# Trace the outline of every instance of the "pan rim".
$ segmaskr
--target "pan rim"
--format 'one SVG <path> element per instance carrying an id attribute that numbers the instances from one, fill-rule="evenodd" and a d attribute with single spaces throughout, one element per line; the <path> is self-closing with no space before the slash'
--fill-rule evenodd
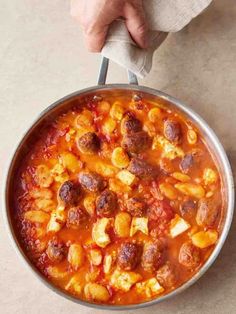
<path id="1" fill-rule="evenodd" d="M 234 207 L 234 182 L 231 167 L 225 151 L 223 147 L 215 133 L 201 116 L 178 99 L 163 92 L 149 87 L 125 84 L 105 84 L 107 85 L 93 86 L 77 91 L 67 95 L 54 102 L 41 112 L 38 117 L 34 120 L 26 130 L 13 151 L 11 158 L 4 174 L 4 180 L 5 184 L 4 193 L 4 199 L 3 214 L 6 227 L 13 246 L 27 267 L 31 269 L 35 276 L 49 288 L 58 294 L 78 304 L 84 305 L 93 308 L 107 310 L 128 310 L 147 307 L 159 303 L 172 297 L 182 292 L 193 284 L 206 272 L 216 259 L 223 246 L 229 231 L 233 217 Z M 226 188 L 228 192 L 228 206 L 225 220 L 221 235 L 216 246 L 208 259 L 198 272 L 189 280 L 179 287 L 168 294 L 152 300 L 137 304 L 123 305 L 105 305 L 87 302 L 76 298 L 49 282 L 36 268 L 29 260 L 17 240 L 11 222 L 8 205 L 8 190 L 11 171 L 24 142 L 30 133 L 32 128 L 38 123 L 55 108 L 66 101 L 78 96 L 89 94 L 89 93 L 104 90 L 117 90 L 121 89 L 137 92 L 145 92 L 151 95 L 157 96 L 169 102 L 182 111 L 196 123 L 205 131 L 216 151 L 222 163 L 225 172 L 226 180 Z"/>

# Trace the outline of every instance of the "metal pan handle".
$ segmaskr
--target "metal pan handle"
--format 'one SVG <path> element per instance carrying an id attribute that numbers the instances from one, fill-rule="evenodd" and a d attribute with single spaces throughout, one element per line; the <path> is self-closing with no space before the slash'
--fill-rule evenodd
<path id="1" fill-rule="evenodd" d="M 99 71 L 98 80 L 98 85 L 104 85 L 106 84 L 106 80 L 109 63 L 109 59 L 105 57 L 102 57 L 102 58 Z M 138 85 L 138 83 L 137 76 L 133 73 L 131 71 L 127 70 L 129 84 L 134 85 Z"/>

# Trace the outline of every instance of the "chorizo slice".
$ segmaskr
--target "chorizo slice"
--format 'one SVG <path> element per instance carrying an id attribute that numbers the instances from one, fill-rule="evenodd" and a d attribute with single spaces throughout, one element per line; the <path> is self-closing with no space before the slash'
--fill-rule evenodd
<path id="1" fill-rule="evenodd" d="M 46 251 L 46 253 L 49 259 L 53 262 L 58 262 L 62 261 L 65 257 L 67 253 L 67 249 L 64 243 L 60 242 L 56 237 L 53 237 L 50 241 L 49 239 L 48 245 Z"/>
<path id="2" fill-rule="evenodd" d="M 59 190 L 59 196 L 61 200 L 65 202 L 65 204 L 70 205 L 75 205 L 78 201 L 81 195 L 81 191 L 80 186 L 76 183 L 72 181 L 68 180 L 63 183 Z"/>
<path id="3" fill-rule="evenodd" d="M 158 175 L 158 170 L 157 166 L 152 165 L 146 161 L 139 158 L 132 158 L 128 167 L 128 170 L 132 173 L 138 177 L 143 178 L 152 178 Z"/>
<path id="4" fill-rule="evenodd" d="M 137 197 L 133 197 L 129 199 L 128 199 L 126 203 L 127 209 L 127 210 L 132 216 L 136 217 L 140 217 L 144 216 L 144 215 L 146 211 L 147 206 L 145 202 L 142 198 Z"/>
<path id="5" fill-rule="evenodd" d="M 80 151 L 85 154 L 93 154 L 99 151 L 100 147 L 100 141 L 96 133 L 92 132 L 87 132 L 79 138 L 77 142 L 77 146 Z"/>
<path id="6" fill-rule="evenodd" d="M 127 271 L 133 270 L 138 264 L 140 262 L 141 252 L 141 246 L 136 243 L 129 242 L 125 242 L 124 244 L 123 242 L 119 250 L 117 258 L 117 263 L 119 267 L 120 268 Z"/>
<path id="7" fill-rule="evenodd" d="M 107 189 L 106 189 L 97 197 L 96 202 L 96 211 L 99 216 L 104 217 L 111 217 L 116 209 L 117 205 L 117 198 L 116 193 Z"/>
<path id="8" fill-rule="evenodd" d="M 142 131 L 142 124 L 140 120 L 139 120 L 135 117 L 131 115 L 127 115 L 122 119 L 121 124 L 121 133 L 124 134 L 129 134 L 138 132 Z"/>
<path id="9" fill-rule="evenodd" d="M 145 271 L 147 271 L 152 272 L 156 270 L 162 265 L 164 260 L 163 253 L 163 249 L 158 242 L 152 242 L 150 243 L 145 243 L 143 251 L 141 264 Z"/>
<path id="10" fill-rule="evenodd" d="M 181 141 L 182 133 L 181 126 L 179 122 L 169 119 L 167 119 L 164 123 L 164 136 L 170 141 L 175 143 L 179 143 Z"/>
<path id="11" fill-rule="evenodd" d="M 179 253 L 179 263 L 186 267 L 186 268 L 193 269 L 194 269 L 199 266 L 201 260 L 200 249 L 195 246 L 190 242 L 185 242 L 181 247 Z"/>
<path id="12" fill-rule="evenodd" d="M 94 172 L 80 172 L 79 176 L 78 176 L 80 184 L 82 185 L 82 187 L 91 192 L 100 192 L 105 189 L 106 185 L 106 181 L 104 180 L 102 176 Z"/>
<path id="13" fill-rule="evenodd" d="M 89 216 L 88 214 L 82 207 L 78 206 L 77 207 L 73 207 L 68 210 L 67 216 L 67 220 L 66 224 L 68 228 L 78 229 L 80 226 L 85 224 L 88 220 Z"/>
<path id="14" fill-rule="evenodd" d="M 156 277 L 159 283 L 166 288 L 170 288 L 174 287 L 177 281 L 177 276 L 176 271 L 175 271 L 173 266 L 170 263 L 170 262 L 165 263 L 162 267 L 158 269 L 156 273 Z"/>
<path id="15" fill-rule="evenodd" d="M 181 161 L 179 165 L 180 169 L 183 173 L 188 173 L 193 165 L 194 163 L 194 159 L 192 154 L 190 153 L 189 153 L 185 155 Z"/>
<path id="16" fill-rule="evenodd" d="M 217 219 L 219 215 L 220 209 L 220 202 L 215 198 L 204 198 L 199 200 L 197 213 L 196 218 L 197 224 L 200 226 L 206 226 L 208 227 L 213 226 Z"/>
<path id="17" fill-rule="evenodd" d="M 121 144 L 122 148 L 132 154 L 137 154 L 143 152 L 151 146 L 151 142 L 150 138 L 146 132 L 142 131 L 138 132 L 129 134 L 125 134 L 122 140 Z"/>

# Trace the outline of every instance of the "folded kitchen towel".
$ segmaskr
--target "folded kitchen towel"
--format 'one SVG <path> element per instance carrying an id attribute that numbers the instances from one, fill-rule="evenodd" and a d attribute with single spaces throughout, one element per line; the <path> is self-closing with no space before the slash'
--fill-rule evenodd
<path id="1" fill-rule="evenodd" d="M 106 41 L 106 42 L 102 50 L 102 55 L 114 61 L 120 65 L 130 70 L 138 76 L 142 78 L 150 72 L 152 65 L 152 59 L 154 51 L 158 48 L 167 36 L 168 32 L 176 32 L 180 30 L 189 23 L 192 19 L 198 15 L 210 4 L 212 0 L 144 0 L 143 2 L 146 15 L 149 26 L 148 40 L 149 44 L 149 48 L 146 49 L 142 49 L 137 46 L 132 39 L 127 29 L 123 20 L 115 20 L 110 27 Z"/>

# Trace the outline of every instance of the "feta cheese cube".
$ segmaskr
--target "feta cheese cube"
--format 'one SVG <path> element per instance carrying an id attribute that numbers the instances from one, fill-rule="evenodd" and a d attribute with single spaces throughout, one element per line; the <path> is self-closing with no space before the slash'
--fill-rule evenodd
<path id="1" fill-rule="evenodd" d="M 151 297 L 158 294 L 162 293 L 164 290 L 164 289 L 159 283 L 156 278 L 155 279 L 154 277 L 147 280 L 136 284 L 136 289 L 138 293 L 142 294 L 146 294 L 147 297 Z"/>
<path id="2" fill-rule="evenodd" d="M 176 158 L 179 157 L 184 157 L 184 152 L 180 147 L 176 146 L 170 142 L 163 136 L 156 136 L 153 141 L 152 147 L 153 151 L 155 149 L 162 148 L 162 157 L 167 158 L 171 160 Z"/>
<path id="3" fill-rule="evenodd" d="M 142 277 L 140 274 L 133 272 L 119 271 L 117 268 L 112 275 L 111 278 L 111 285 L 115 288 L 119 290 L 121 290 L 125 292 L 129 291 L 130 289 L 134 284 L 142 279 Z"/>
<path id="4" fill-rule="evenodd" d="M 148 218 L 144 217 L 133 217 L 132 220 L 130 230 L 130 236 L 132 236 L 138 231 L 140 231 L 145 234 L 148 235 Z"/>
<path id="5" fill-rule="evenodd" d="M 175 218 L 171 220 L 170 227 L 170 234 L 172 238 L 174 238 L 181 234 L 190 228 L 191 226 L 190 224 L 178 215 L 175 215 Z"/>
<path id="6" fill-rule="evenodd" d="M 117 175 L 117 178 L 124 184 L 129 186 L 133 184 L 134 183 L 136 178 L 135 175 L 134 175 L 130 172 L 128 170 L 124 169 L 125 170 L 121 170 Z"/>

